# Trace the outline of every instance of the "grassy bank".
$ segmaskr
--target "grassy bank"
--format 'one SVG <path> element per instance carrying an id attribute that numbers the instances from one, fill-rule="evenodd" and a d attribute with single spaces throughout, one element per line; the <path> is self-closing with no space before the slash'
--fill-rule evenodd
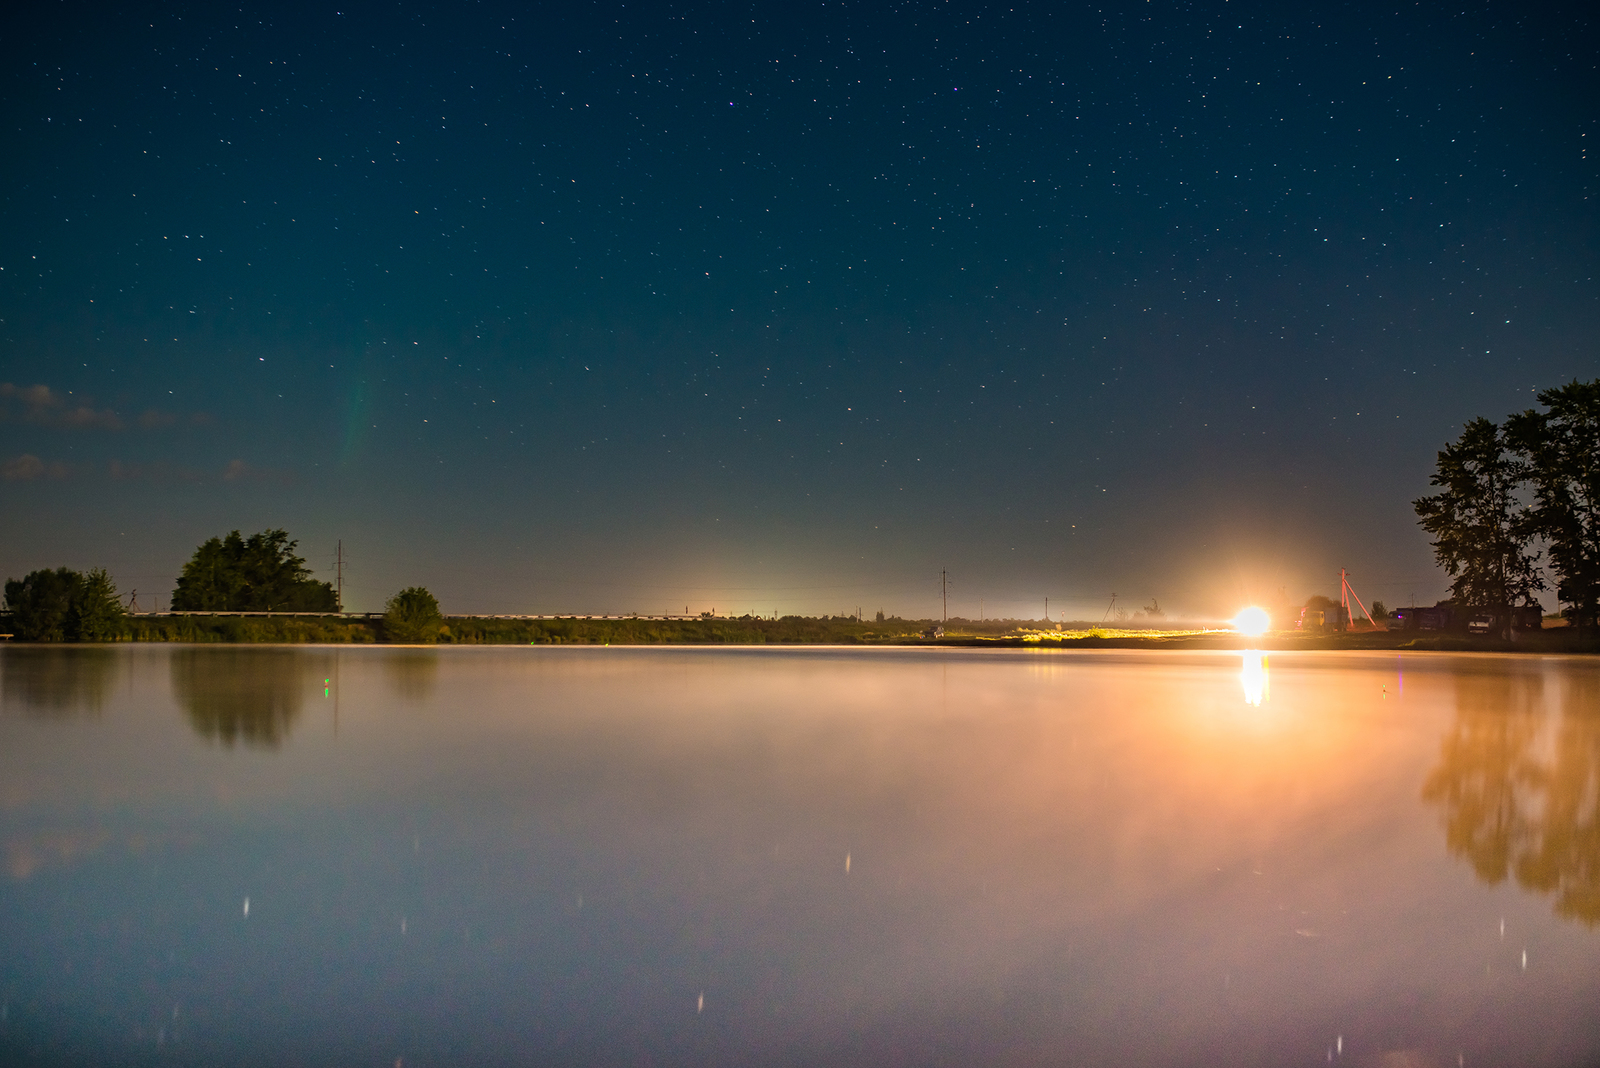
<path id="1" fill-rule="evenodd" d="M 1197 649 L 1460 651 L 1540 653 L 1600 652 L 1600 637 L 1580 642 L 1570 627 L 1523 634 L 1514 643 L 1491 637 L 1431 632 L 1368 630 L 1326 635 L 1280 632 L 1252 639 L 1217 630 L 1116 629 L 1080 623 L 1042 629 L 1036 620 L 948 620 L 939 639 L 921 636 L 939 624 L 926 620 L 859 621 L 849 617 L 646 619 L 599 619 L 589 618 L 523 619 L 447 616 L 437 638 L 440 645 L 903 645 L 968 648 L 1100 649 Z M 178 616 L 126 616 L 118 640 L 140 642 L 291 644 L 368 644 L 388 642 L 382 619 L 315 616 Z"/>
<path id="2" fill-rule="evenodd" d="M 862 622 L 846 617 L 786 617 L 775 620 L 751 617 L 672 620 L 648 619 L 511 619 L 487 617 L 447 616 L 437 638 L 440 644 L 619 644 L 887 644 L 912 639 L 929 624 L 918 621 L 893 620 L 882 623 Z M 254 617 L 196 616 L 129 616 L 120 640 L 141 642 L 262 643 L 372 643 L 387 641 L 382 619 L 342 619 L 312 616 Z"/>
<path id="3" fill-rule="evenodd" d="M 121 640 L 140 642 L 223 643 L 372 643 L 382 640 L 381 622 L 310 616 L 298 617 L 176 616 L 131 616 L 125 618 L 125 631 Z"/>

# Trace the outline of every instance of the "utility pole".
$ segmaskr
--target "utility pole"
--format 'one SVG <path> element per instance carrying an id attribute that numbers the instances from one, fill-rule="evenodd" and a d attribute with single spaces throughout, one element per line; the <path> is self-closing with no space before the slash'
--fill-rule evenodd
<path id="1" fill-rule="evenodd" d="M 1050 621 L 1050 617 L 1048 605 L 1048 598 L 1046 595 L 1045 600 L 1045 622 L 1048 624 Z"/>
<path id="2" fill-rule="evenodd" d="M 1341 567 L 1340 573 L 1341 581 L 1341 604 L 1347 619 L 1353 624 L 1353 617 L 1350 613 L 1350 600 L 1353 599 L 1367 617 L 1371 625 L 1376 628 L 1377 624 L 1366 607 L 1361 601 L 1358 595 L 1354 594 L 1353 587 L 1349 584 L 1347 571 Z"/>
<path id="3" fill-rule="evenodd" d="M 339 612 L 343 613 L 342 588 L 342 538 L 337 542 L 336 559 L 336 607 Z"/>
<path id="4" fill-rule="evenodd" d="M 941 571 L 941 590 L 943 606 L 943 621 L 948 622 L 947 572 L 943 568 Z"/>

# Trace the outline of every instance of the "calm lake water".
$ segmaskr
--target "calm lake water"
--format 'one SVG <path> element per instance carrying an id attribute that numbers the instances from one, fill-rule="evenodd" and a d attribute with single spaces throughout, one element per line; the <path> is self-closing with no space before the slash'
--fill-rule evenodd
<path id="1" fill-rule="evenodd" d="M 1600 661 L 1449 654 L 1031 653 L 1022 651 L 619 648 L 333 648 L 0 648 L 0 1061 L 10 1064 L 687 1065 L 1576 1065 L 1600 1062 Z"/>

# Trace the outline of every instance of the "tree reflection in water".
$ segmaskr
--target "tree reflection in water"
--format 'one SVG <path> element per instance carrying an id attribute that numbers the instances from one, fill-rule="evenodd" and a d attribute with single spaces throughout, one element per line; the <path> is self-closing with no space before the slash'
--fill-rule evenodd
<path id="1" fill-rule="evenodd" d="M 1578 670 L 1563 678 L 1559 719 L 1546 714 L 1542 676 L 1488 673 L 1457 676 L 1457 721 L 1442 742 L 1440 759 L 1424 785 L 1423 798 L 1442 807 L 1448 850 L 1470 862 L 1481 881 L 1496 885 L 1511 875 L 1524 890 L 1554 894 L 1556 913 L 1592 926 L 1600 925 L 1600 674 Z"/>
<path id="2" fill-rule="evenodd" d="M 332 658 L 283 649 L 232 649 L 211 647 L 173 651 L 171 663 L 172 688 L 197 733 L 230 746 L 241 740 L 247 745 L 273 748 L 283 743 L 301 710 L 307 688 L 331 674 Z"/>
<path id="3" fill-rule="evenodd" d="M 385 673 L 390 684 L 400 697 L 409 701 L 424 701 L 431 697 L 436 686 L 439 664 L 439 653 L 431 651 L 404 650 L 391 653 L 383 658 Z"/>
<path id="4" fill-rule="evenodd" d="M 110 690 L 117 654 L 113 649 L 92 646 L 68 647 L 20 647 L 6 648 L 0 667 L 0 693 L 6 706 L 20 706 L 26 713 L 46 717 L 63 717 L 78 714 L 99 714 Z"/>

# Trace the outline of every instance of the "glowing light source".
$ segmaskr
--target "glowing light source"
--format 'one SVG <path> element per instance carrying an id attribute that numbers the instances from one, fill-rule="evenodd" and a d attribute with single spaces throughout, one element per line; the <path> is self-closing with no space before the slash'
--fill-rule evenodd
<path id="1" fill-rule="evenodd" d="M 1258 607 L 1246 607 L 1238 612 L 1232 622 L 1235 629 L 1240 634 L 1250 636 L 1258 636 L 1264 634 L 1270 627 L 1270 618 L 1265 610 Z"/>

